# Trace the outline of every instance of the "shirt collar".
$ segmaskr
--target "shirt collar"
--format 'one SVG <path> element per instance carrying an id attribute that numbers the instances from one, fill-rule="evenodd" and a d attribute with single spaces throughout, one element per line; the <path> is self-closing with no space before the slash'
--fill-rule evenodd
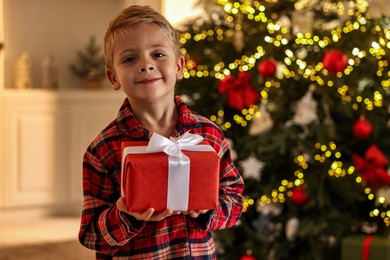
<path id="1" fill-rule="evenodd" d="M 149 132 L 136 118 L 132 111 L 131 106 L 127 98 L 126 98 L 123 103 L 118 113 L 116 121 L 117 127 L 122 135 L 126 136 L 134 140 L 145 141 L 149 140 Z M 198 122 L 192 117 L 193 113 L 187 106 L 181 98 L 175 95 L 174 100 L 177 108 L 179 112 L 178 120 L 177 120 L 174 131 L 175 135 L 182 135 L 186 131 L 192 128 L 191 126 L 198 125 Z"/>

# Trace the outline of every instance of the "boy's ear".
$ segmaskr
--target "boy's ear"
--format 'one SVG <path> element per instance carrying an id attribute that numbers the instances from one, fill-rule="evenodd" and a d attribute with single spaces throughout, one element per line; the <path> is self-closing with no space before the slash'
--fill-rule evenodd
<path id="1" fill-rule="evenodd" d="M 184 56 L 180 56 L 180 57 L 177 62 L 177 66 L 176 79 L 179 80 L 183 78 L 183 73 L 182 73 L 184 68 L 185 62 Z"/>
<path id="2" fill-rule="evenodd" d="M 119 90 L 121 87 L 120 83 L 117 81 L 116 74 L 110 70 L 106 69 L 105 72 L 107 78 L 110 82 L 112 86 L 113 89 L 115 90 Z"/>

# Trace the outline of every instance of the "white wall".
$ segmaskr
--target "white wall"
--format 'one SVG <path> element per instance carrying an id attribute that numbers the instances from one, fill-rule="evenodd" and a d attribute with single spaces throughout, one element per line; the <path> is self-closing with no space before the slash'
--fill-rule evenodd
<path id="1" fill-rule="evenodd" d="M 0 92 L 3 88 L 4 90 L 3 82 L 4 84 L 4 52 L 2 48 L 0 51 Z M 0 43 L 3 43 L 4 37 L 4 29 L 3 22 L 4 22 L 2 18 L 3 16 L 3 0 L 0 0 Z"/>
<path id="2" fill-rule="evenodd" d="M 162 0 L 161 9 L 161 11 L 174 26 L 179 26 L 181 22 L 185 21 L 188 17 L 192 17 L 201 14 L 201 10 L 196 8 L 195 7 L 196 0 L 187 0 L 183 1 L 171 0 Z"/>
<path id="3" fill-rule="evenodd" d="M 69 69 L 69 64 L 75 60 L 77 51 L 84 48 L 92 34 L 101 46 L 108 23 L 122 8 L 133 4 L 148 5 L 163 13 L 172 24 L 178 24 L 186 17 L 194 15 L 193 5 L 197 0 L 180 1 L 176 0 L 0 0 L 0 42 L 4 34 L 5 47 L 0 53 L 0 90 L 14 87 L 14 65 L 19 53 L 28 52 L 32 62 L 32 82 L 33 88 L 39 88 L 41 84 L 41 62 L 48 55 L 54 55 L 59 68 L 59 89 L 75 89 L 80 88 L 80 79 L 74 76 Z M 108 89 L 110 85 L 106 80 L 105 84 Z"/>
<path id="4" fill-rule="evenodd" d="M 4 36 L 5 46 L 4 50 L 5 82 L 5 88 L 9 88 L 13 86 L 13 69 L 16 58 L 21 52 L 26 51 L 29 53 L 32 61 L 32 73 L 33 87 L 39 87 L 41 80 L 41 66 L 42 60 L 46 55 L 50 54 L 54 55 L 59 66 L 59 89 L 79 88 L 80 84 L 79 79 L 74 76 L 69 70 L 69 64 L 76 58 L 76 51 L 83 48 L 87 43 L 90 36 L 95 35 L 99 43 L 101 43 L 108 23 L 123 7 L 124 3 L 120 0 L 3 0 L 4 24 Z"/>

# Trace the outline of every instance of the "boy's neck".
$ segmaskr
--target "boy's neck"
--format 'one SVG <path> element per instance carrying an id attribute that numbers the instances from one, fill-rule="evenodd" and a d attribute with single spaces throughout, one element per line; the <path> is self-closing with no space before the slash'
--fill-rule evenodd
<path id="1" fill-rule="evenodd" d="M 155 132 L 168 138 L 172 135 L 172 132 L 179 114 L 176 105 L 172 99 L 172 102 L 166 103 L 138 104 L 135 102 L 131 102 L 132 109 L 135 116 L 140 123 L 147 129 L 152 133 Z"/>

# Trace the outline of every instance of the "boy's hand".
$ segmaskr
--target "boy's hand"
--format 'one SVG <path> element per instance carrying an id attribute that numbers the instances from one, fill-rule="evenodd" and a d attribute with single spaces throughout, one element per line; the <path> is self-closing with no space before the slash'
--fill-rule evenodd
<path id="1" fill-rule="evenodd" d="M 147 209 L 146 211 L 142 213 L 134 212 L 128 212 L 125 205 L 123 196 L 117 200 L 117 201 L 116 205 L 118 209 L 119 210 L 128 214 L 141 221 L 160 221 L 172 215 L 176 214 L 180 214 L 180 212 L 175 212 L 171 210 L 167 209 L 161 212 L 155 213 L 154 214 L 154 209 L 152 208 Z"/>
<path id="2" fill-rule="evenodd" d="M 183 214 L 187 215 L 189 214 L 192 218 L 196 218 L 201 214 L 206 214 L 204 213 L 208 212 L 208 210 L 193 210 L 195 211 L 180 212 Z"/>

